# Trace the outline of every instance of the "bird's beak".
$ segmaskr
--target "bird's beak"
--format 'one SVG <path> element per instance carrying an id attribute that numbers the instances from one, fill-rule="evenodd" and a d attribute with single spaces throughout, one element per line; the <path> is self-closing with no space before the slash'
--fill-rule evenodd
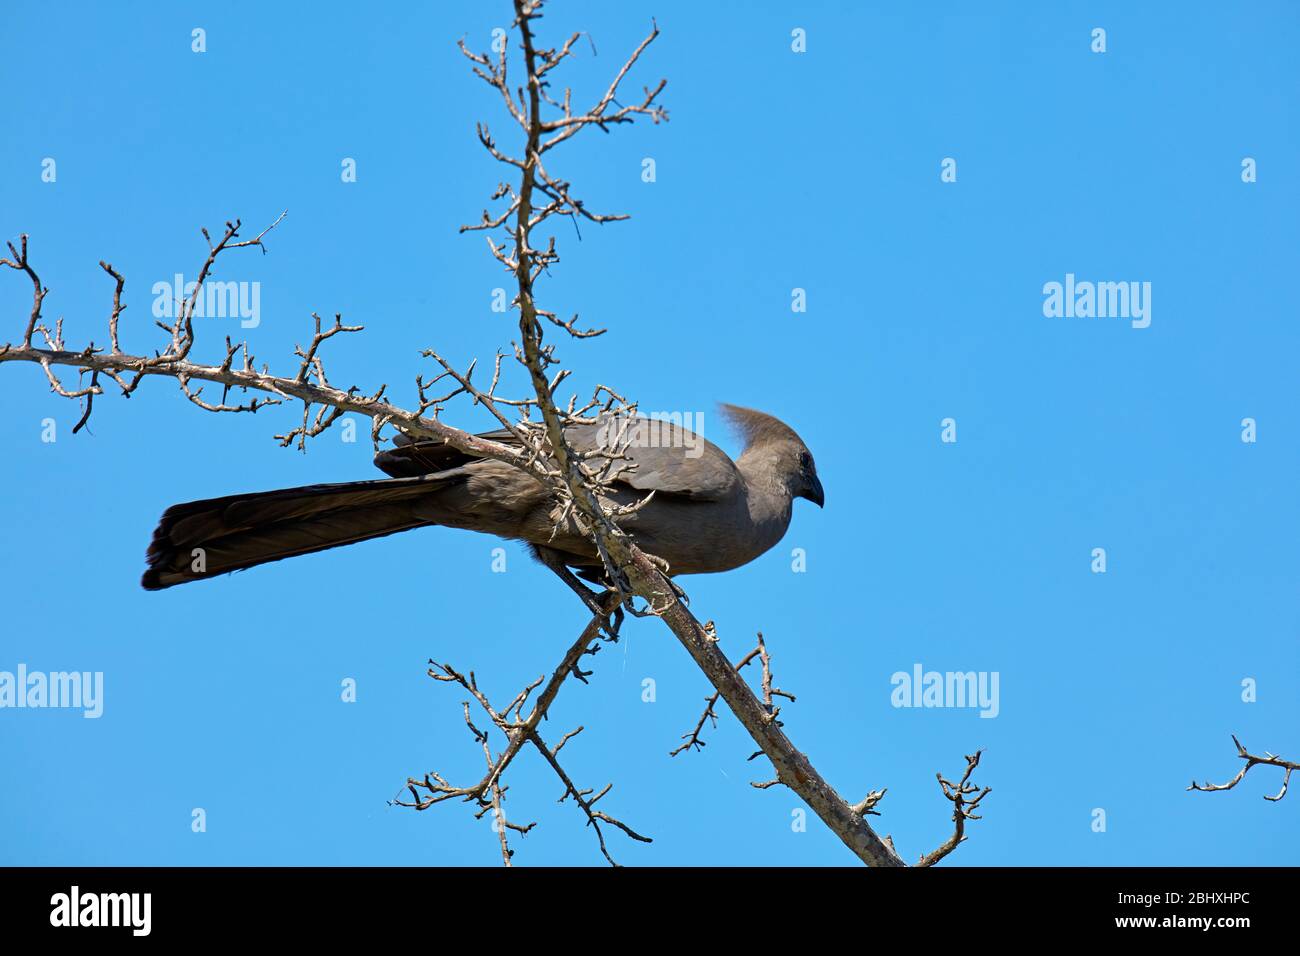
<path id="1" fill-rule="evenodd" d="M 813 475 L 811 486 L 803 496 L 815 504 L 820 508 L 824 508 L 824 491 L 819 478 Z"/>

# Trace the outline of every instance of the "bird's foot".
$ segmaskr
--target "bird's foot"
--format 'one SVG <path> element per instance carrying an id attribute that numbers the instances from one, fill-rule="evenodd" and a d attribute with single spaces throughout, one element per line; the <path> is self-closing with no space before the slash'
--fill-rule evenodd
<path id="1" fill-rule="evenodd" d="M 689 597 L 685 591 L 670 577 L 665 574 L 665 579 L 671 589 L 679 601 L 684 605 L 689 606 L 690 602 Z"/>
<path id="2" fill-rule="evenodd" d="M 673 602 L 671 600 L 658 607 L 648 601 L 646 607 L 641 609 L 636 608 L 633 603 L 634 595 L 628 594 L 623 606 L 635 617 L 659 617 L 671 607 Z M 684 591 L 665 575 L 663 579 L 668 585 L 676 598 L 684 605 L 688 605 L 689 601 Z"/>
<path id="3" fill-rule="evenodd" d="M 668 561 L 654 554 L 644 552 L 646 557 L 659 571 L 677 599 L 689 607 L 689 598 L 684 590 L 676 584 L 671 576 L 671 567 Z"/>
<path id="4" fill-rule="evenodd" d="M 589 591 L 583 597 L 584 602 L 595 618 L 599 620 L 599 628 L 607 640 L 613 643 L 617 643 L 619 639 L 619 634 L 624 618 L 622 607 L 616 603 L 612 609 L 607 607 L 608 599 L 612 592 L 607 591 L 599 596 Z"/>
<path id="5" fill-rule="evenodd" d="M 598 596 L 593 596 L 593 602 L 596 606 L 592 613 L 600 619 L 600 628 L 606 640 L 615 644 L 619 641 L 620 633 L 625 617 L 622 605 L 615 600 L 617 592 L 610 590 L 606 590 Z M 612 602 L 613 606 L 609 607 Z"/>

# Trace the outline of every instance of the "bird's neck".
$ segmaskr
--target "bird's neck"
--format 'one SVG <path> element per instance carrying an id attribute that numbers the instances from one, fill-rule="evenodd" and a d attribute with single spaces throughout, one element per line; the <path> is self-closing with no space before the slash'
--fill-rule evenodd
<path id="1" fill-rule="evenodd" d="M 744 478 L 749 489 L 777 498 L 785 498 L 787 509 L 793 496 L 790 479 L 783 467 L 782 457 L 776 450 L 763 446 L 747 448 L 735 463 Z"/>
<path id="2" fill-rule="evenodd" d="M 793 495 L 788 479 L 779 467 L 779 457 L 770 450 L 761 447 L 747 449 L 735 463 L 745 481 L 751 519 L 757 522 L 779 525 L 782 533 L 790 520 L 792 508 Z"/>

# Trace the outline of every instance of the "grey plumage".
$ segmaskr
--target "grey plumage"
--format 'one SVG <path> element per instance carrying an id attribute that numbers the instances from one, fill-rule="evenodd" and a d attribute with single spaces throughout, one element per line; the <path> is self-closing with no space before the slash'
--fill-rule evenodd
<path id="1" fill-rule="evenodd" d="M 212 499 L 173 506 L 164 513 L 149 548 L 143 587 L 156 590 L 266 563 L 420 527 L 438 525 L 473 530 L 527 542 L 545 564 L 565 576 L 567 567 L 596 582 L 604 573 L 593 544 L 570 519 L 556 530 L 557 504 L 543 483 L 503 462 L 473 458 L 442 442 L 412 441 L 399 436 L 397 447 L 377 454 L 375 464 L 391 478 L 304 487 Z M 630 504 L 656 492 L 646 507 L 618 521 L 643 550 L 668 562 L 670 575 L 726 571 L 751 561 L 781 540 L 790 522 L 793 499 L 802 496 L 821 506 L 825 500 L 811 455 L 793 430 L 768 414 L 734 406 L 721 407 L 745 438 L 745 450 L 734 463 L 720 448 L 681 427 L 642 418 L 569 427 L 565 438 L 579 451 L 609 446 L 621 426 L 634 469 L 622 473 L 609 498 L 615 504 Z M 509 431 L 485 433 L 484 437 L 506 444 L 515 442 Z"/>

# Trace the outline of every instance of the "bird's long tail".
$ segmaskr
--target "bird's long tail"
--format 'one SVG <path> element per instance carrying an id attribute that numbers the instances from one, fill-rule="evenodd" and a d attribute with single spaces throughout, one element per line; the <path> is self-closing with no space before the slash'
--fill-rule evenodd
<path id="1" fill-rule="evenodd" d="M 158 590 L 266 563 L 395 533 L 430 524 L 427 517 L 416 517 L 415 503 L 456 478 L 448 471 L 440 475 L 316 485 L 191 502 L 170 507 L 162 516 L 147 553 L 148 567 L 141 581 L 146 590 Z"/>

